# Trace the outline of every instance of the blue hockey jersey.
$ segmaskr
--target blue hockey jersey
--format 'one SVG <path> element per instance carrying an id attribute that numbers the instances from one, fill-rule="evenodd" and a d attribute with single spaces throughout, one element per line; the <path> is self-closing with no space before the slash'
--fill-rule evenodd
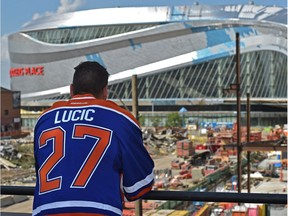
<path id="1" fill-rule="evenodd" d="M 56 102 L 40 116 L 36 124 L 34 132 L 34 152 L 37 181 L 34 194 L 33 215 L 49 215 L 65 213 L 97 214 L 110 215 L 122 215 L 122 203 L 124 195 L 130 202 L 138 199 L 151 190 L 154 179 L 153 169 L 154 164 L 143 143 L 141 131 L 137 121 L 131 113 L 121 108 L 111 101 L 95 99 L 91 94 L 73 96 L 72 100 Z"/>

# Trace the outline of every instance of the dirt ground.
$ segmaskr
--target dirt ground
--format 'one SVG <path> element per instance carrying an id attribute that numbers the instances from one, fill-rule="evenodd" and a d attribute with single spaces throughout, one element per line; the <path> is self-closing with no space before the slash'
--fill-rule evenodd
<path id="1" fill-rule="evenodd" d="M 1 184 L 4 185 L 11 185 L 16 183 L 14 182 L 18 182 L 21 180 L 26 178 L 30 176 L 35 176 L 35 172 L 34 169 L 24 169 L 19 168 L 15 169 L 11 169 L 9 170 L 2 169 L 1 172 Z"/>

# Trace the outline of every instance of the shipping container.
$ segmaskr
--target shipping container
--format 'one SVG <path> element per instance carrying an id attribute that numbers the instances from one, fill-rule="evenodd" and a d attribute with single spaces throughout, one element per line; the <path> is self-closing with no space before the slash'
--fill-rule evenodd
<path id="1" fill-rule="evenodd" d="M 176 146 L 177 157 L 179 157 L 186 158 L 195 154 L 195 147 L 193 146 L 193 142 L 191 140 L 187 139 L 183 140 L 177 141 Z"/>
<path id="2" fill-rule="evenodd" d="M 178 147 L 176 148 L 184 149 L 188 149 L 186 150 L 193 148 L 193 143 L 192 141 L 188 139 L 186 139 L 182 140 L 177 141 L 176 145 Z"/>
<path id="3" fill-rule="evenodd" d="M 268 211 L 267 216 L 287 216 L 288 214 L 287 209 L 287 205 L 275 204 L 270 204 L 272 205 L 268 205 Z"/>
<path id="4" fill-rule="evenodd" d="M 258 207 L 258 216 L 266 216 L 266 204 L 259 204 Z"/>
<path id="5" fill-rule="evenodd" d="M 259 211 L 257 206 L 255 207 L 249 207 L 247 213 L 248 216 L 258 216 L 259 215 L 258 212 Z"/>
<path id="6" fill-rule="evenodd" d="M 234 206 L 232 210 L 232 216 L 247 216 L 247 209 L 246 207 L 241 205 L 242 206 L 237 206 L 239 205 L 235 206 Z"/>

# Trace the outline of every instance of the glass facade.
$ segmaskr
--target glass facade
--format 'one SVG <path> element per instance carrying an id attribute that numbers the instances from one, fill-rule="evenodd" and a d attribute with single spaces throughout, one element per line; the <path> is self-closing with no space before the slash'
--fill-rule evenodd
<path id="1" fill-rule="evenodd" d="M 236 63 L 233 56 L 199 64 L 168 71 L 153 75 L 138 78 L 138 95 L 139 99 L 171 99 L 175 100 L 179 99 L 208 98 L 218 98 L 235 97 L 235 95 L 223 95 L 223 88 L 229 88 L 231 84 L 236 83 Z M 242 97 L 246 97 L 246 93 L 250 93 L 250 97 L 255 98 L 287 98 L 287 56 L 281 53 L 270 51 L 260 51 L 243 54 L 241 56 L 241 89 Z M 111 91 L 109 95 L 109 99 L 132 99 L 131 84 L 131 80 L 115 84 L 108 87 Z"/>
<path id="2" fill-rule="evenodd" d="M 78 42 L 91 40 L 111 36 L 134 31 L 151 27 L 158 25 L 159 24 L 142 24 L 136 25 L 132 24 L 130 25 L 123 25 L 107 26 L 77 27 L 73 28 L 53 29 L 49 29 L 38 31 L 25 32 L 26 34 L 35 39 L 46 43 L 57 44 L 74 43 Z"/>
<path id="3" fill-rule="evenodd" d="M 235 98 L 236 94 L 224 94 L 223 89 L 230 88 L 230 85 L 236 83 L 236 67 L 235 56 L 229 56 L 227 57 L 211 60 L 205 62 L 192 65 L 162 72 L 155 74 L 138 76 L 138 97 L 139 101 L 147 101 L 152 103 L 151 112 L 143 113 L 145 125 L 151 125 L 154 117 L 154 106 L 177 106 L 175 102 L 195 100 Z M 284 53 L 268 50 L 263 50 L 246 53 L 242 53 L 240 57 L 241 85 L 241 97 L 245 97 L 248 92 L 251 98 L 287 98 L 287 57 Z M 91 40 L 149 28 L 160 25 L 158 22 L 151 24 L 133 24 L 83 27 L 52 29 L 26 32 L 24 33 L 35 39 L 46 43 L 55 44 L 65 44 Z M 108 99 L 116 101 L 120 100 L 124 107 L 126 101 L 132 101 L 132 87 L 131 78 L 124 81 L 110 85 Z M 188 112 L 184 119 L 195 118 L 207 122 L 215 121 L 232 122 L 236 121 L 236 115 L 232 109 L 229 113 L 221 112 Z M 274 115 L 270 116 L 270 113 L 254 113 L 251 114 L 251 125 L 272 125 L 281 122 L 285 123 L 285 119 L 287 119 L 287 113 L 279 113 L 278 119 Z M 51 103 L 57 100 L 70 99 L 70 94 L 62 94 L 55 97 L 43 97 L 40 101 L 51 101 Z M 22 125 L 31 128 L 35 123 L 35 118 L 22 118 Z M 161 120 L 160 125 L 165 125 L 167 114 L 164 110 L 156 113 Z"/>
<path id="4" fill-rule="evenodd" d="M 195 112 L 191 111 L 193 112 L 188 112 L 183 115 L 185 126 L 190 119 L 195 120 L 200 123 L 203 122 L 207 123 L 220 122 L 233 122 L 233 123 L 237 121 L 237 114 L 235 110 L 230 112 L 226 111 L 218 112 L 215 111 L 211 112 L 205 111 Z M 263 127 L 274 126 L 278 124 L 283 125 L 287 123 L 287 113 L 281 112 L 276 112 L 278 113 L 272 112 L 269 113 L 265 112 L 251 112 L 250 117 L 250 125 L 253 127 Z M 155 121 L 155 118 L 159 120 L 156 126 L 166 126 L 167 118 L 171 112 L 140 112 L 140 122 L 142 126 L 152 126 Z M 243 126 L 246 125 L 247 115 L 245 111 L 241 113 L 241 123 Z"/>

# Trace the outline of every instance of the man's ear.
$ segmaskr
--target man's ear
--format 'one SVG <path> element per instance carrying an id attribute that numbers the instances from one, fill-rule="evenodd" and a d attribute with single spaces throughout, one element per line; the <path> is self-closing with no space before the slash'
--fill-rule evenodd
<path id="1" fill-rule="evenodd" d="M 74 95 L 74 91 L 73 84 L 71 84 L 70 87 L 70 93 L 71 99 Z"/>

